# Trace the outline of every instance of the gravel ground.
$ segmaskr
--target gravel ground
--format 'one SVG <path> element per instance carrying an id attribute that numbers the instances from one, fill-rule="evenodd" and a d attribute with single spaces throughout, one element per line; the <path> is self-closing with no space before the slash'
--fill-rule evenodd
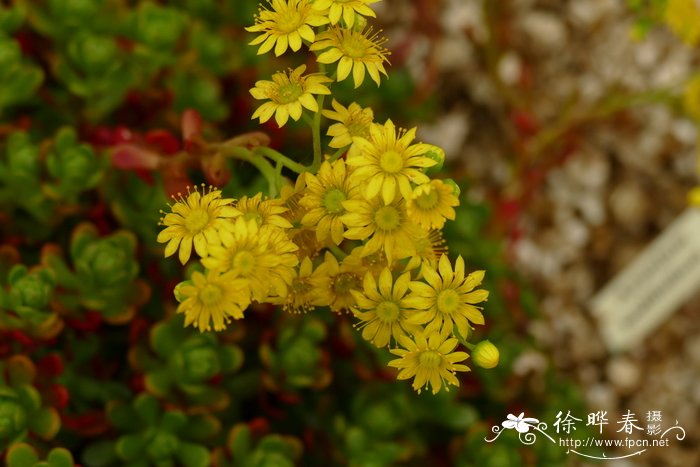
<path id="1" fill-rule="evenodd" d="M 672 441 L 670 447 L 651 449 L 632 460 L 606 461 L 613 466 L 700 466 L 700 385 L 700 294 L 693 298 L 632 350 L 614 353 L 607 350 L 589 306 L 589 299 L 636 256 L 686 208 L 686 193 L 696 182 L 697 131 L 695 125 L 680 114 L 676 97 L 685 79 L 700 68 L 699 54 L 683 46 L 670 32 L 659 27 L 642 40 L 631 39 L 633 20 L 623 0 L 500 0 L 483 7 L 481 0 L 405 1 L 383 2 L 381 18 L 388 18 L 387 35 L 399 61 L 405 60 L 426 96 L 438 91 L 443 109 L 436 121 L 421 128 L 423 139 L 442 144 L 455 165 L 478 183 L 469 195 L 493 203 L 505 216 L 508 252 L 516 268 L 533 284 L 543 316 L 531 324 L 531 333 L 547 348 L 561 372 L 579 381 L 592 411 L 607 410 L 611 424 L 630 409 L 642 421 L 648 411 L 662 411 L 664 427 L 677 423 L 686 429 L 685 441 Z"/>

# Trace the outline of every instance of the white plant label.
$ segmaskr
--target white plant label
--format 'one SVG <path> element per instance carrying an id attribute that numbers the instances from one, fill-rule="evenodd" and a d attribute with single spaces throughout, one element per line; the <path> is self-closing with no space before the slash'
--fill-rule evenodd
<path id="1" fill-rule="evenodd" d="M 688 208 L 643 251 L 610 282 L 591 299 L 590 305 L 598 320 L 601 334 L 610 351 L 624 351 L 641 344 L 642 340 L 696 293 L 700 290 L 700 208 Z"/>

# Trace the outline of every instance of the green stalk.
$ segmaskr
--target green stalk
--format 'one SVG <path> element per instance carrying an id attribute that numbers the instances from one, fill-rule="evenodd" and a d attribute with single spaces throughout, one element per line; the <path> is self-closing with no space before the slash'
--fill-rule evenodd
<path id="1" fill-rule="evenodd" d="M 267 160 L 262 157 L 257 157 L 249 150 L 241 146 L 222 146 L 221 149 L 223 155 L 245 161 L 256 167 L 263 176 L 268 181 L 268 195 L 273 198 L 279 193 L 278 179 L 279 181 L 278 175 L 274 168 Z"/>
<path id="2" fill-rule="evenodd" d="M 308 171 L 308 168 L 292 160 L 286 156 L 273 149 L 269 147 L 263 146 L 259 146 L 252 151 L 254 154 L 257 153 L 270 159 L 278 164 L 280 164 L 289 169 L 299 174 L 303 172 Z"/>

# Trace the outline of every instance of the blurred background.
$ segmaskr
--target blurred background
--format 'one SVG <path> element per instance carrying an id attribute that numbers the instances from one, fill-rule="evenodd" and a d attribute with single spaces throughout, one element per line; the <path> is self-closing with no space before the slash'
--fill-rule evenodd
<path id="1" fill-rule="evenodd" d="M 299 57 L 256 56 L 244 27 L 252 24 L 257 0 L 181 0 L 169 2 L 102 0 L 17 0 L 0 9 L 0 282 L 0 348 L 4 381 L 0 386 L 0 451 L 23 439 L 42 459 L 56 447 L 66 448 L 81 465 L 362 466 L 687 466 L 700 465 L 700 294 L 695 292 L 645 336 L 624 349 L 610 348 L 590 300 L 700 197 L 693 190 L 698 183 L 697 125 L 700 120 L 700 6 L 693 0 L 385 0 L 372 5 L 391 54 L 389 76 L 379 89 L 367 82 L 359 91 L 343 81 L 334 98 L 346 105 L 354 101 L 374 109 L 376 122 L 389 118 L 403 127 L 418 126 L 419 139 L 446 149 L 445 177 L 456 179 L 463 191 L 456 219 L 444 228 L 451 256 L 463 255 L 471 269 L 486 269 L 487 324 L 476 332 L 499 347 L 502 362 L 494 370 L 473 369 L 451 393 L 417 395 L 385 367 L 390 355 L 371 347 L 355 334 L 350 317 L 327 314 L 288 315 L 262 306 L 229 332 L 204 337 L 181 327 L 171 290 L 186 274 L 174 261 L 165 261 L 155 240 L 169 195 L 192 183 L 207 182 L 223 187 L 226 195 L 239 196 L 263 190 L 266 182 L 249 166 L 192 152 L 186 132 L 194 127 L 213 142 L 260 129 L 271 137 L 271 147 L 305 161 L 312 143 L 302 121 L 279 129 L 273 121 L 260 126 L 250 118 L 256 106 L 247 89 L 276 71 L 300 63 Z M 630 458 L 598 462 L 570 452 L 541 436 L 529 446 L 508 429 L 492 444 L 485 441 L 509 414 L 535 417 L 551 426 L 560 411 L 581 419 L 570 437 L 624 439 L 616 423 L 631 410 L 644 430 L 629 436 L 647 439 L 648 412 L 660 412 L 664 429 L 678 423 L 686 437 Z M 587 414 L 606 410 L 609 426 L 586 426 Z M 584 452 L 621 458 L 633 450 L 608 448 Z M 202 123 L 181 118 L 186 109 L 194 109 Z M 180 412 L 186 421 L 172 421 L 161 412 Z"/>

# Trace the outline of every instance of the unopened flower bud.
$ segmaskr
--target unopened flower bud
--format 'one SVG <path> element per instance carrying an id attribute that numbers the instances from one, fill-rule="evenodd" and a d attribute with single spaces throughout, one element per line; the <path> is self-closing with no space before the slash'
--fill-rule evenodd
<path id="1" fill-rule="evenodd" d="M 477 344 L 472 351 L 472 357 L 474 364 L 482 368 L 489 369 L 496 367 L 498 365 L 500 356 L 499 352 L 496 346 L 492 344 L 488 339 Z"/>

